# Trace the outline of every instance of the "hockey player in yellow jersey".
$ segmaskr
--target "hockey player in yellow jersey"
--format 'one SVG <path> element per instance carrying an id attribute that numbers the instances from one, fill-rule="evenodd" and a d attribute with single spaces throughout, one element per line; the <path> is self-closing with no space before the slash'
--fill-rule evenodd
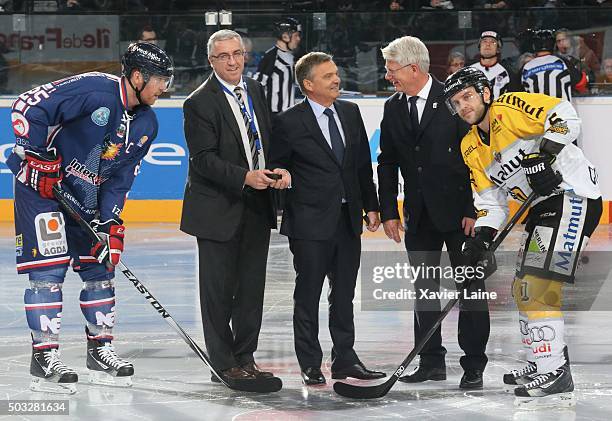
<path id="1" fill-rule="evenodd" d="M 534 191 L 538 196 L 530 208 L 518 258 L 516 274 L 512 286 L 513 296 L 518 307 L 520 332 L 528 356 L 526 366 L 504 375 L 503 382 L 507 389 L 514 389 L 516 406 L 535 407 L 553 405 L 570 406 L 575 404 L 569 355 L 564 338 L 564 322 L 561 308 L 563 283 L 573 283 L 579 256 L 599 222 L 602 205 L 596 170 L 580 149 L 572 143 L 580 134 L 581 122 L 571 104 L 564 100 L 540 94 L 517 92 L 503 94 L 493 102 L 489 82 L 481 70 L 465 67 L 446 79 L 444 94 L 449 110 L 473 126 L 462 141 L 461 147 L 464 160 L 470 169 L 478 216 L 475 236 L 466 240 L 463 251 L 474 265 L 482 260 L 497 231 L 503 226 L 508 216 L 508 195 L 522 202 Z"/>

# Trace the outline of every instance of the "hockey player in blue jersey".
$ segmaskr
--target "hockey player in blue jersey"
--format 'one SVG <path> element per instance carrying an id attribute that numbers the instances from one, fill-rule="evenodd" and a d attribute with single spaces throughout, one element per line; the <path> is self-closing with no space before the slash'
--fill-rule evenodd
<path id="1" fill-rule="evenodd" d="M 90 382 L 130 386 L 134 369 L 132 364 L 118 357 L 112 345 L 115 310 L 114 266 L 118 264 L 123 247 L 125 229 L 120 217 L 126 197 L 139 170 L 139 165 L 157 134 L 158 124 L 151 106 L 172 84 L 173 70 L 171 60 L 161 48 L 149 43 L 132 43 L 122 56 L 122 77 L 101 73 L 85 73 L 46 84 L 21 94 L 12 105 L 12 122 L 17 142 L 6 163 L 15 176 L 15 215 L 17 268 L 18 274 L 28 274 L 30 284 L 24 296 L 27 321 L 32 334 L 31 389 L 67 393 L 76 392 L 77 373 L 61 361 L 58 341 L 62 312 L 62 286 L 69 264 L 81 278 L 84 284 L 80 294 L 80 307 L 86 320 L 87 366 L 90 371 Z M 87 235 L 63 212 L 53 197 L 52 187 L 59 182 L 73 205 L 96 230 L 103 240 L 93 245 Z"/>

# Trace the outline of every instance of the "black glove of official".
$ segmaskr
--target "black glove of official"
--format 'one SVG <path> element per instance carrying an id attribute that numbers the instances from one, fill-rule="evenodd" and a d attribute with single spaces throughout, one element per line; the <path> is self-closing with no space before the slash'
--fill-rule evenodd
<path id="1" fill-rule="evenodd" d="M 487 251 L 488 251 L 495 236 L 496 230 L 489 227 L 480 227 L 476 228 L 474 237 L 467 237 L 462 248 L 462 252 L 466 259 L 467 263 L 472 266 L 483 260 Z"/>
<path id="2" fill-rule="evenodd" d="M 521 161 L 521 165 L 526 176 L 529 184 L 533 191 L 540 196 L 548 196 L 560 185 L 563 179 L 560 173 L 553 170 L 551 165 L 555 159 L 554 155 L 540 152 L 541 153 L 532 153 L 525 156 Z"/>

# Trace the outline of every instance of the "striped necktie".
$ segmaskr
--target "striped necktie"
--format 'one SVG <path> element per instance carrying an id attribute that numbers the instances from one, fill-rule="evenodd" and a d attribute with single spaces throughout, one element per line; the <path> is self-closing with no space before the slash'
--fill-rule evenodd
<path id="1" fill-rule="evenodd" d="M 247 136 L 249 141 L 252 160 L 254 170 L 259 169 L 259 154 L 257 148 L 257 141 L 259 138 L 257 131 L 253 132 L 251 123 L 251 119 L 247 113 L 244 99 L 242 87 L 238 86 L 234 88 L 234 92 L 239 103 L 242 115 L 247 132 Z"/>

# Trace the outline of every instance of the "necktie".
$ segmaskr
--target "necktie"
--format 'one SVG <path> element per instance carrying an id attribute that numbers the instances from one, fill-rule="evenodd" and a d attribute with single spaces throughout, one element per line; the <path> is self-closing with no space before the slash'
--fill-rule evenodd
<path id="1" fill-rule="evenodd" d="M 341 165 L 343 161 L 344 151 L 344 144 L 338 127 L 334 117 L 334 112 L 330 109 L 326 107 L 324 113 L 328 118 L 328 125 L 331 143 L 333 152 L 336 158 Z"/>
<path id="2" fill-rule="evenodd" d="M 418 132 L 420 128 L 419 120 L 418 115 L 418 110 L 416 104 L 418 97 L 419 96 L 413 96 L 409 98 L 410 106 L 409 114 L 410 118 L 410 121 L 414 132 Z"/>
<path id="3" fill-rule="evenodd" d="M 242 115 L 247 132 L 247 136 L 249 141 L 252 160 L 254 170 L 259 169 L 258 150 L 256 145 L 259 138 L 257 131 L 253 132 L 252 127 L 250 123 L 250 118 L 246 111 L 246 107 L 242 93 L 242 88 L 238 86 L 233 90 L 239 103 Z"/>

